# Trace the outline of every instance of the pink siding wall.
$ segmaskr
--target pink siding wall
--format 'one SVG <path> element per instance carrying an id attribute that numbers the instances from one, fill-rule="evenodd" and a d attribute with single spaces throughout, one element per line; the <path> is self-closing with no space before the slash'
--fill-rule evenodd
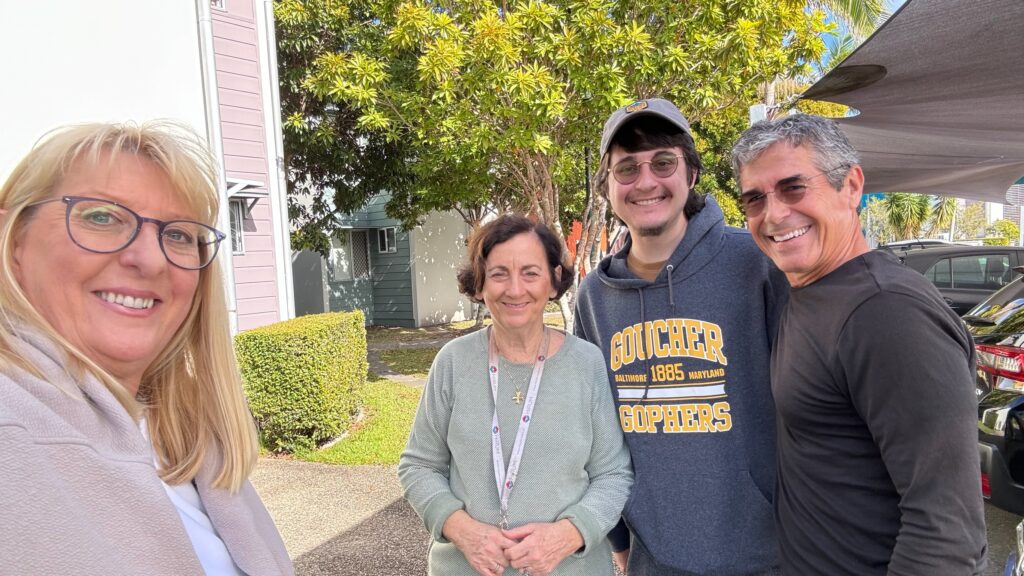
<path id="1" fill-rule="evenodd" d="M 261 88 L 260 68 L 254 0 L 225 0 L 225 10 L 212 8 L 214 45 L 225 167 L 228 177 L 265 183 L 259 190 L 265 190 L 269 177 L 263 117 L 265 103 Z M 239 331 L 279 321 L 277 274 L 273 249 L 272 225 L 269 198 L 261 198 L 254 203 L 243 228 L 245 253 L 233 257 Z"/>

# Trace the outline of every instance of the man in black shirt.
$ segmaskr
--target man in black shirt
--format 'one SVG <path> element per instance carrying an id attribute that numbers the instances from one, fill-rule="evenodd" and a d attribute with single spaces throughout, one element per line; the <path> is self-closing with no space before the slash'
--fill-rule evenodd
<path id="1" fill-rule="evenodd" d="M 783 313 L 771 363 L 772 388 L 777 409 L 778 471 L 775 502 L 782 566 L 785 574 L 914 575 L 968 575 L 984 573 L 986 541 L 977 444 L 972 342 L 963 325 L 924 276 L 904 267 L 888 252 L 869 250 L 857 216 L 865 179 L 856 152 L 833 121 L 803 114 L 759 123 L 747 130 L 733 148 L 732 160 L 741 188 L 741 203 L 756 243 L 786 275 L 793 289 Z"/>

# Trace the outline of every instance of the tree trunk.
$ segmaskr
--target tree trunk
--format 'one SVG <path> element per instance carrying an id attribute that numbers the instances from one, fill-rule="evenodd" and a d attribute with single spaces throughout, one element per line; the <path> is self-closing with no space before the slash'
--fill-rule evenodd
<path id="1" fill-rule="evenodd" d="M 474 303 L 474 321 L 473 328 L 479 328 L 483 327 L 486 314 L 486 307 L 484 304 L 480 304 Z"/>
<path id="2" fill-rule="evenodd" d="M 564 328 L 567 333 L 573 333 L 574 329 L 574 302 L 575 291 L 578 283 L 575 281 L 573 287 L 564 294 L 559 300 L 559 305 L 562 316 Z"/>

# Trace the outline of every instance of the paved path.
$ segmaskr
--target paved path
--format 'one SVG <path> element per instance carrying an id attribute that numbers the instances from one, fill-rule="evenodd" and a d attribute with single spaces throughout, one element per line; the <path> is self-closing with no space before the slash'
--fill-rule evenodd
<path id="1" fill-rule="evenodd" d="M 261 459 L 251 479 L 275 521 L 293 560 L 298 575 L 367 576 L 425 576 L 429 537 L 419 518 L 402 497 L 396 466 L 343 466 L 305 462 L 280 458 Z M 371 372 L 411 386 L 422 386 L 426 379 L 393 373 L 378 358 L 378 351 L 391 348 L 419 348 L 443 346 L 447 338 L 402 345 L 384 343 L 369 347 L 368 358 Z"/>
<path id="2" fill-rule="evenodd" d="M 429 537 L 418 518 L 402 497 L 395 466 L 339 466 L 280 459 L 263 459 L 260 463 L 252 479 L 281 532 L 299 575 L 374 576 L 418 576 L 426 574 L 426 560 Z"/>

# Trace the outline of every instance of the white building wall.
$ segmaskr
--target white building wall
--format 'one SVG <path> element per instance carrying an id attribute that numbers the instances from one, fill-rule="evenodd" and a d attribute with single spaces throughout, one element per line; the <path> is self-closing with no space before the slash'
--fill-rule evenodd
<path id="1" fill-rule="evenodd" d="M 457 288 L 456 274 L 466 259 L 466 244 L 469 233 L 468 226 L 456 212 L 431 214 L 424 223 L 410 232 L 412 255 L 412 271 L 414 282 L 414 308 L 417 325 L 422 326 L 465 320 L 472 316 L 472 302 L 460 294 Z"/>
<path id="2" fill-rule="evenodd" d="M 985 202 L 986 221 L 990 224 L 1003 218 L 1003 205 L 989 202 Z"/>
<path id="3" fill-rule="evenodd" d="M 0 110 L 4 111 L 3 137 L 0 141 L 0 182 L 5 178 L 40 136 L 59 125 L 89 121 L 115 121 L 172 118 L 188 124 L 202 135 L 207 135 L 196 6 L 194 1 L 140 0 L 55 0 L 40 2 L 0 0 L 0 74 L 5 88 L 0 92 Z"/>

